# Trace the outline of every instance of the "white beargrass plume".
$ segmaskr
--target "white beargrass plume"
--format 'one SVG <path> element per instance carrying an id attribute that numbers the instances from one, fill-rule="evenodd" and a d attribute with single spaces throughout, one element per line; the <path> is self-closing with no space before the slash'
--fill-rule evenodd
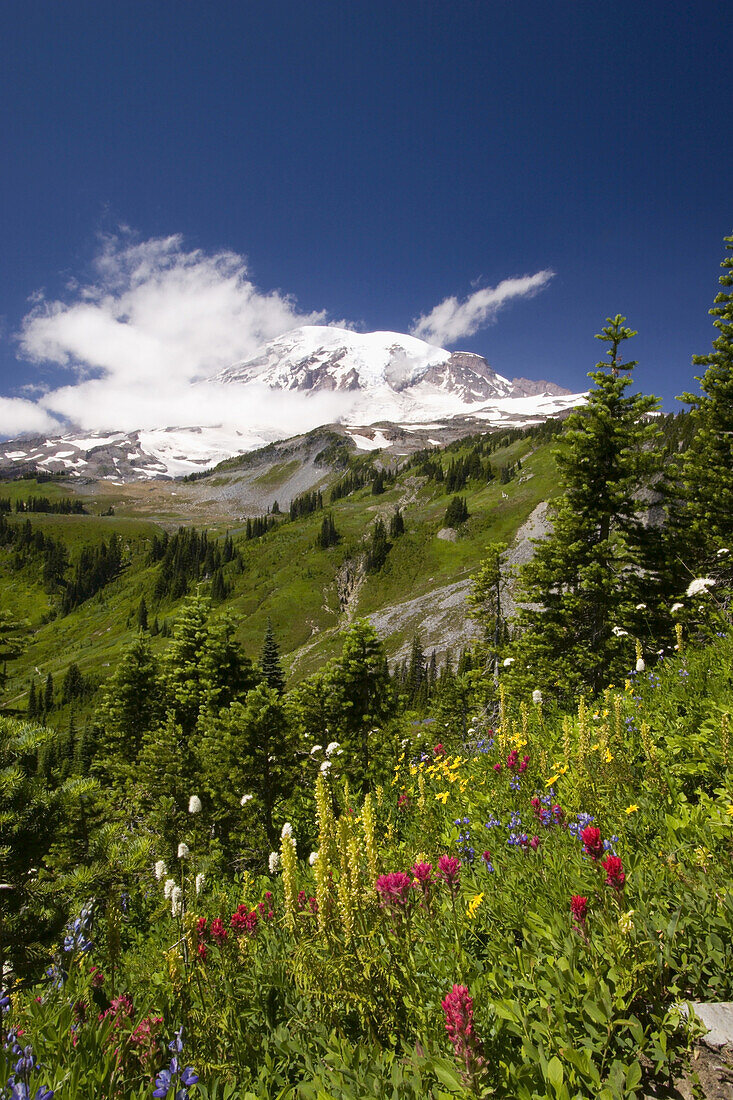
<path id="1" fill-rule="evenodd" d="M 240 806 L 245 807 L 248 802 L 252 800 L 254 796 L 248 793 L 243 795 L 240 800 Z"/>
<path id="2" fill-rule="evenodd" d="M 188 846 L 184 842 L 180 842 L 178 846 L 177 855 L 179 859 L 183 859 L 188 858 L 190 854 L 190 850 Z"/>
<path id="3" fill-rule="evenodd" d="M 159 882 L 167 873 L 167 869 L 164 860 L 160 860 L 155 863 L 154 868 L 155 877 Z"/>
<path id="4" fill-rule="evenodd" d="M 637 659 L 635 668 L 637 673 L 645 672 L 646 666 L 644 661 L 641 657 Z"/>
<path id="5" fill-rule="evenodd" d="M 691 581 L 686 591 L 686 596 L 693 597 L 706 592 L 709 587 L 713 586 L 715 582 L 713 578 L 705 577 L 696 578 Z"/>
<path id="6" fill-rule="evenodd" d="M 182 894 L 181 887 L 175 885 L 172 890 L 170 898 L 171 902 L 171 913 L 173 917 L 179 917 L 182 913 Z"/>
<path id="7" fill-rule="evenodd" d="M 280 854 L 277 850 L 270 853 L 268 864 L 270 874 L 274 874 L 277 872 L 280 862 Z"/>
<path id="8" fill-rule="evenodd" d="M 170 899 L 172 892 L 176 885 L 175 879 L 169 878 L 164 882 L 164 897 L 167 901 Z"/>
<path id="9" fill-rule="evenodd" d="M 200 893 L 205 881 L 205 874 L 201 872 L 195 876 L 195 892 L 197 896 Z"/>
<path id="10" fill-rule="evenodd" d="M 677 602 L 672 605 L 670 610 L 672 615 L 680 610 L 682 610 L 684 606 L 681 602 Z"/>
<path id="11" fill-rule="evenodd" d="M 200 798 L 194 794 L 189 797 L 188 813 L 192 814 L 196 814 L 202 811 L 202 804 Z"/>
<path id="12" fill-rule="evenodd" d="M 510 657 L 507 657 L 503 662 L 503 667 L 508 668 L 514 663 L 515 663 L 515 659 Z"/>
<path id="13" fill-rule="evenodd" d="M 539 689 L 535 689 L 532 693 L 532 700 L 533 704 L 538 705 L 542 703 L 542 693 Z"/>
<path id="14" fill-rule="evenodd" d="M 321 764 L 320 769 L 320 773 L 326 774 L 331 767 L 331 763 L 328 759 Z"/>
<path id="15" fill-rule="evenodd" d="M 334 741 L 329 743 L 325 750 L 326 757 L 330 756 L 340 748 L 339 742 Z"/>
<path id="16" fill-rule="evenodd" d="M 281 838 L 291 838 L 293 835 L 293 830 L 292 825 L 288 822 L 284 822 L 281 832 Z"/>
<path id="17" fill-rule="evenodd" d="M 319 744 L 317 744 L 312 747 L 310 751 L 310 755 L 314 755 L 319 752 L 323 751 L 323 747 Z"/>
<path id="18" fill-rule="evenodd" d="M 317 861 L 319 857 L 318 851 L 314 851 L 310 853 L 309 860 L 309 865 L 314 866 Z"/>

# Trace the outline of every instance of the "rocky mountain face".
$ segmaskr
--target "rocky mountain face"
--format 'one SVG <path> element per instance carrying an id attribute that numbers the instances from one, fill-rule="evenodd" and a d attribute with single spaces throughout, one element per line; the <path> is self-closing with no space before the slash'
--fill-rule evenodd
<path id="1" fill-rule="evenodd" d="M 55 439 L 23 438 L 0 444 L 0 478 L 38 471 L 114 481 L 142 480 L 174 477 L 210 468 L 226 458 L 260 448 L 284 436 L 279 424 L 277 393 L 288 390 L 307 403 L 311 394 L 333 394 L 335 429 L 349 436 L 360 450 L 382 447 L 404 454 L 415 448 L 408 438 L 436 444 L 463 434 L 499 427 L 526 426 L 563 413 L 583 402 L 584 394 L 572 394 L 551 382 L 504 378 L 482 356 L 468 352 L 451 352 L 407 335 L 389 332 L 359 333 L 332 326 L 302 326 L 269 342 L 254 357 L 229 367 L 197 386 L 253 387 L 259 395 L 257 424 L 166 426 L 130 432 L 71 432 Z M 260 400 L 271 390 L 272 403 Z"/>

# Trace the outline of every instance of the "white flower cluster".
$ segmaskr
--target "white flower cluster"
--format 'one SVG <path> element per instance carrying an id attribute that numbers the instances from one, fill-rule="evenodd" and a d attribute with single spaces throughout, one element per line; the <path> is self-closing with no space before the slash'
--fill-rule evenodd
<path id="1" fill-rule="evenodd" d="M 314 866 L 317 861 L 319 857 L 319 851 L 314 851 L 310 853 L 309 860 L 309 865 Z"/>
<path id="2" fill-rule="evenodd" d="M 289 822 L 285 822 L 282 827 L 281 834 L 281 838 L 293 838 L 293 830 L 292 826 Z"/>
<path id="3" fill-rule="evenodd" d="M 696 578 L 691 581 L 686 591 L 686 596 L 693 597 L 706 592 L 709 587 L 713 586 L 715 582 L 713 578 L 705 577 L 699 577 L 701 578 Z"/>
<path id="4" fill-rule="evenodd" d="M 203 872 L 200 873 L 195 876 L 195 891 L 196 895 L 199 895 L 204 885 L 205 880 L 205 876 Z"/>
<path id="5" fill-rule="evenodd" d="M 196 814 L 202 811 L 202 804 L 200 798 L 194 794 L 190 796 L 189 801 L 188 810 L 189 814 Z"/>
<path id="6" fill-rule="evenodd" d="M 173 889 L 176 887 L 176 883 L 174 879 L 168 877 L 164 884 L 164 897 L 166 900 L 170 900 Z"/>
<path id="7" fill-rule="evenodd" d="M 159 881 L 163 879 L 167 874 L 167 868 L 165 862 L 162 860 L 160 860 L 155 863 L 154 868 L 155 877 Z"/>
<path id="8" fill-rule="evenodd" d="M 538 705 L 542 703 L 542 693 L 539 689 L 535 689 L 532 693 L 532 700 L 533 704 Z"/>
<path id="9" fill-rule="evenodd" d="M 328 744 L 325 751 L 326 756 L 329 757 L 334 754 L 341 755 L 342 751 L 338 742 L 333 741 Z"/>
<path id="10" fill-rule="evenodd" d="M 190 850 L 188 846 L 184 842 L 180 842 L 178 846 L 177 853 L 178 859 L 183 859 L 188 858 L 190 854 Z"/>
<path id="11" fill-rule="evenodd" d="M 245 807 L 248 802 L 252 800 L 254 796 L 248 793 L 243 795 L 240 800 L 240 806 Z"/>
<path id="12" fill-rule="evenodd" d="M 314 755 L 319 752 L 323 751 L 323 745 L 317 744 L 312 747 L 310 751 L 310 755 Z"/>
<path id="13" fill-rule="evenodd" d="M 277 871 L 280 863 L 280 852 L 274 851 L 269 854 L 268 864 L 269 872 L 274 875 Z"/>
<path id="14" fill-rule="evenodd" d="M 182 894 L 181 887 L 175 885 L 172 890 L 170 895 L 171 905 L 171 913 L 173 917 L 177 917 L 181 916 L 183 911 Z"/>

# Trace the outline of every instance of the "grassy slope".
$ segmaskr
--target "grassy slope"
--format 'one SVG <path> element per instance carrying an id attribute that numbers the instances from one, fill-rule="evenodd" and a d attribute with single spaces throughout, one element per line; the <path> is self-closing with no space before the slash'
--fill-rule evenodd
<path id="1" fill-rule="evenodd" d="M 238 635 L 247 653 L 256 658 L 269 616 L 286 660 L 306 646 L 296 672 L 300 678 L 340 650 L 339 633 L 348 623 L 339 610 L 336 574 L 346 559 L 359 557 L 368 542 L 376 515 L 388 520 L 397 505 L 402 507 L 407 533 L 395 541 L 383 571 L 364 580 L 353 614 L 365 615 L 468 577 L 480 560 L 490 539 L 510 540 L 538 502 L 554 494 L 554 465 L 548 444 L 536 448 L 532 440 L 521 440 L 491 457 L 494 468 L 522 459 L 522 474 L 504 487 L 496 480 L 483 487 L 474 483 L 465 491 L 470 515 L 455 543 L 437 539 L 450 495 L 406 470 L 384 494 L 374 497 L 369 486 L 330 507 L 342 541 L 327 551 L 314 547 L 323 512 L 292 522 L 283 519 L 267 536 L 248 542 L 235 536 L 245 566 L 241 574 L 229 567 L 226 577 L 233 589 L 224 606 L 239 618 Z M 33 631 L 27 652 L 11 666 L 6 704 L 23 709 L 30 679 L 36 666 L 44 678 L 50 670 L 56 681 L 73 660 L 87 673 L 103 680 L 136 630 L 135 614 L 141 597 L 145 593 L 151 617 L 174 619 L 178 605 L 153 606 L 152 593 L 157 568 L 146 563 L 147 546 L 153 534 L 185 517 L 176 515 L 176 486 L 165 492 L 157 486 L 151 518 L 83 516 L 30 515 L 31 523 L 50 534 L 64 535 L 74 557 L 81 544 L 97 542 L 117 531 L 123 539 L 129 563 L 115 582 L 67 616 L 43 623 L 52 603 L 29 567 L 20 574 L 10 572 L 7 553 L 0 554 L 0 597 L 14 614 L 30 619 Z M 28 482 L 8 483 L 15 495 L 70 495 L 74 486 Z M 270 471 L 271 484 L 281 483 L 290 471 L 281 463 Z M 87 494 L 84 501 L 90 512 L 107 503 L 105 493 L 97 499 Z M 398 632 L 388 640 L 388 652 L 394 652 L 405 639 Z M 232 523 L 204 524 L 212 532 L 224 532 Z"/>

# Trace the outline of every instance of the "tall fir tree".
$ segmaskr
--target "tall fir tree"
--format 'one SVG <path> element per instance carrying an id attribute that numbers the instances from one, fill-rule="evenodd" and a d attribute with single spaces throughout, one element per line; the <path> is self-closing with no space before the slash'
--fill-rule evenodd
<path id="1" fill-rule="evenodd" d="M 52 675 L 49 671 L 47 675 L 44 688 L 43 705 L 44 711 L 47 712 L 53 708 L 54 704 L 54 684 Z"/>
<path id="2" fill-rule="evenodd" d="M 673 484 L 668 543 L 670 560 L 674 563 L 677 588 L 684 588 L 692 577 L 703 572 L 730 579 L 733 562 L 733 235 L 725 238 L 727 255 L 720 263 L 725 272 L 718 278 L 721 288 L 710 311 L 718 333 L 708 354 L 693 356 L 693 364 L 707 368 L 702 376 L 697 376 L 702 391 L 700 395 L 684 394 L 680 399 L 692 405 L 691 418 L 694 434 L 680 464 Z"/>
<path id="3" fill-rule="evenodd" d="M 486 668 L 493 673 L 495 681 L 498 681 L 501 649 L 507 639 L 508 633 L 503 597 L 504 583 L 502 575 L 502 555 L 507 549 L 507 543 L 496 542 L 488 545 L 486 555 L 476 573 L 471 576 L 472 588 L 468 596 L 469 615 L 479 623 L 482 629 L 484 643 L 486 650 Z"/>
<path id="4" fill-rule="evenodd" d="M 148 632 L 148 616 L 147 607 L 144 594 L 142 595 L 139 603 L 137 615 L 137 626 L 139 631 L 144 632 Z"/>
<path id="5" fill-rule="evenodd" d="M 625 318 L 617 314 L 596 337 L 608 345 L 609 362 L 601 361 L 589 376 L 594 384 L 589 393 L 587 405 L 568 419 L 566 432 L 556 456 L 562 492 L 551 510 L 552 533 L 537 545 L 535 555 L 520 573 L 520 600 L 527 606 L 518 618 L 521 634 L 511 651 L 515 660 L 508 678 L 524 691 L 539 688 L 562 695 L 589 689 L 594 691 L 628 671 L 633 655 L 629 637 L 643 635 L 647 625 L 636 605 L 648 599 L 653 576 L 638 496 L 660 463 L 654 445 L 658 432 L 648 415 L 658 407 L 655 397 L 626 393 L 635 361 L 622 362 L 620 347 L 637 333 L 624 326 Z"/>
<path id="6" fill-rule="evenodd" d="M 114 672 L 106 683 L 102 698 L 96 713 L 96 722 L 104 731 L 105 759 L 99 766 L 106 772 L 117 775 L 119 762 L 130 763 L 134 761 L 140 749 L 144 732 L 157 724 L 162 716 L 162 707 L 158 663 L 153 653 L 149 639 L 139 634 L 124 650 Z"/>
<path id="7" fill-rule="evenodd" d="M 268 616 L 260 660 L 260 668 L 265 683 L 279 695 L 283 695 L 285 688 L 285 680 L 280 659 L 279 648 L 275 639 L 270 619 Z"/>

